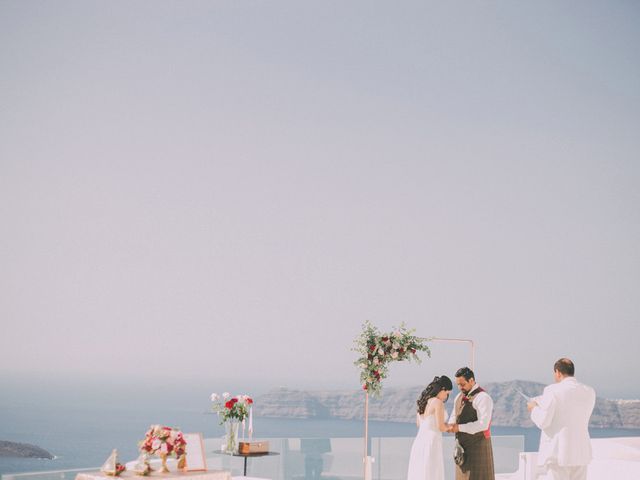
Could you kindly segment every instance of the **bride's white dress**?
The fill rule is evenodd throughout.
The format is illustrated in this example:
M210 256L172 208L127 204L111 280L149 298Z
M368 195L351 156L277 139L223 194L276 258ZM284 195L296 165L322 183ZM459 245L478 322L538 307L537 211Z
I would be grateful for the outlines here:
M420 427L412 446L410 455L407 480L444 480L444 465L442 439L442 434L438 428L435 416L436 415L432 414L425 417L419 416Z

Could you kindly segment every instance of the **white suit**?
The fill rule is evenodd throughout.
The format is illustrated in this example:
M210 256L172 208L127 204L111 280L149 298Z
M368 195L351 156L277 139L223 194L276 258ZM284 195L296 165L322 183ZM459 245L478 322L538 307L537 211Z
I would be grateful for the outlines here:
M566 377L561 381L546 387L542 396L536 399L538 406L531 411L531 420L542 430L538 458L538 465L543 466L549 480L554 479L580 480L586 478L587 466L592 458L591 443L588 430L589 421L595 405L595 391L590 387L580 383L573 377Z

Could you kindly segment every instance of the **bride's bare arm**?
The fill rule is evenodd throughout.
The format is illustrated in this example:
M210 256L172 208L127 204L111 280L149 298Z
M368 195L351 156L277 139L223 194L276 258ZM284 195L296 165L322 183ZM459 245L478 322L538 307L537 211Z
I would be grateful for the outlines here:
M444 416L444 405L442 401L435 397L434 402L436 420L438 427L441 432L447 432L448 428L445 422Z
M420 421L419 414L416 414L416 425L419 429L420 425Z

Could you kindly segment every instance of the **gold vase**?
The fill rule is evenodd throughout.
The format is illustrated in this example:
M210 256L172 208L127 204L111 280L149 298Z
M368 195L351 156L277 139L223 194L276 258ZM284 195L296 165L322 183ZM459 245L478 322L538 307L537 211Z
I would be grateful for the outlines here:
M180 470L184 470L186 467L186 454L183 454L178 457L178 459L177 468Z
M169 470L167 466L167 454L165 453L160 453L161 460L162 464L161 466L160 473L169 473Z

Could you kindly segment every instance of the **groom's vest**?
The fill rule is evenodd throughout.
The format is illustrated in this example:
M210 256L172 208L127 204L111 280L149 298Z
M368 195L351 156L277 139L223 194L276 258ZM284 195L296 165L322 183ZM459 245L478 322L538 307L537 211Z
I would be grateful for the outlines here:
M455 404L456 422L460 425L477 421L478 417L477 412L473 406L472 403L476 395L485 391L480 387L479 387L467 395L461 395L457 400ZM459 432L455 435L460 441L463 447L467 444L474 443L484 438L490 438L490 426L488 429L474 434L470 434L463 432Z

